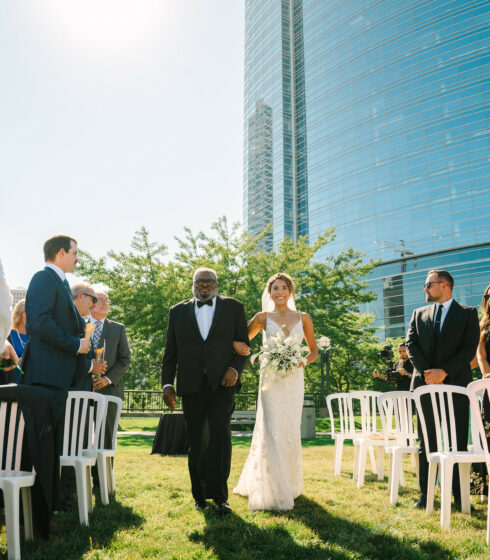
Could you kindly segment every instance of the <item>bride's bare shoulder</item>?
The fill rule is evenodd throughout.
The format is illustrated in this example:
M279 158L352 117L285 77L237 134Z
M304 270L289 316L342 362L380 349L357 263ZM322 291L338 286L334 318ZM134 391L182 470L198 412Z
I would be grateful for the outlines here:
M263 311L262 311L258 313L253 317L252 321L262 326L265 325L267 318L267 312Z

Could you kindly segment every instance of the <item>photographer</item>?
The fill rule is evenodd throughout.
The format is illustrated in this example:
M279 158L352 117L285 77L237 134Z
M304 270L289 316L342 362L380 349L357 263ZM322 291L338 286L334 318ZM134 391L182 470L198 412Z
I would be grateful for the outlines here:
M380 356L387 365L388 367L385 373L381 373L379 370L375 369L373 373L374 377L389 383L396 383L396 391L409 391L410 388L413 370L413 366L408 358L407 350L405 342L401 342L398 346L398 351L400 359L394 366L392 361L393 357L393 352L391 346L385 346L380 353Z

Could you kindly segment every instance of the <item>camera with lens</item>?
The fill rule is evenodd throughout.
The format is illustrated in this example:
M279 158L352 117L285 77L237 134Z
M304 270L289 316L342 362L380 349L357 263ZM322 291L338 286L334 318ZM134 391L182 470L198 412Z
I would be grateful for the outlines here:
M389 345L385 345L379 353L379 356L386 365L386 369L383 373L386 377L386 381L392 383L396 383L398 374L399 373L395 370L393 346Z

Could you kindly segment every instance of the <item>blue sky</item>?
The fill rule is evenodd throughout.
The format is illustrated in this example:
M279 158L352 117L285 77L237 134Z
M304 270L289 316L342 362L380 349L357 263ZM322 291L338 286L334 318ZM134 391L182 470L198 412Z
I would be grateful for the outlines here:
M241 221L242 192L244 2L240 0L83 0L44 0L40 2L6 0L0 3L0 184L2 199L0 214L4 233L0 253L11 287L27 286L31 275L43 266L42 244L52 233L65 232L79 239L79 247L98 257L110 249L128 251L133 232L145 225L154 240L168 245L171 253L177 247L172 237L182 235L185 224L195 231L206 230L220 216L225 215L232 221Z

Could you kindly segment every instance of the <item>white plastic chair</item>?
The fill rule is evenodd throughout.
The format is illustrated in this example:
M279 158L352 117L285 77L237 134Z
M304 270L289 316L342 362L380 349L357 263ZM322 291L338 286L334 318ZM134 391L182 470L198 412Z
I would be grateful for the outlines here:
M473 423L477 426L479 434L479 442L483 450L487 467L487 471L490 472L490 452L488 447L487 434L483 421L481 411L481 406L484 401L485 394L490 400L490 379L482 379L471 382L467 388L472 413ZM490 545L490 499L488 501L487 522L486 544ZM489 499L490 497L490 485L489 487ZM475 437L472 442L475 443Z
M455 464L459 464L459 472L461 495L461 508L464 513L471 514L470 497L470 477L471 463L485 462L485 456L477 441L473 441L473 451L457 450L457 443L453 402L454 395L462 395L468 398L467 388L451 385L429 385L416 388L414 394L419 420L421 424L429 465L426 513L430 514L433 510L434 496L438 465L440 473L441 503L441 528L449 528L450 524L453 469ZM436 451L429 452L426 420L421 404L421 398L424 396L430 397L432 405L432 416L436 430ZM474 425L475 421L471 414L471 425Z
M92 490L91 469L96 463L100 433L106 409L106 398L101 394L83 391L69 391L66 403L63 449L60 461L60 467L75 467L80 524L88 526L88 513L93 510L92 497Z
M390 494L390 502L396 506L398 498L399 485L405 486L402 461L405 454L410 454L415 460L414 462L418 478L418 459L419 447L416 443L417 433L414 421L415 405L412 391L395 391L384 393L378 397L378 403L383 429L384 438L386 445L385 450L390 456L390 463L388 487Z
M361 411L361 432L356 435L353 439L353 443L355 448L353 479L357 481L357 488L361 488L364 484L367 453L369 452L373 469L373 473L377 474L378 480L383 480L384 476L384 447L386 446L384 437L380 423L380 417L378 411L378 398L382 393L375 391L359 391L354 394L360 399ZM376 449L377 457L374 461L374 449Z
M0 457L0 488L3 492L5 508L6 528L9 560L20 560L21 556L20 549L19 504L19 491L21 491L24 520L25 540L33 540L33 525L30 487L34 485L36 476L34 472L21 471L20 467L25 423L21 410L17 402L7 401L0 401L0 449L2 453Z
M349 440L353 441L360 436L366 433L367 424L368 424L366 411L369 407L364 406L363 404L367 397L365 392L359 391L348 393L336 393L328 395L326 400L330 421L330 435L335 442L334 465L334 474L340 476L344 441ZM369 450L373 472L376 472L376 465L372 445ZM357 478L357 449L355 449L353 476L355 481ZM356 429L355 420L355 411L359 411L361 418L361 427ZM376 397L381 393L375 392L370 392ZM335 427L336 421L339 426L338 431Z
M104 395L106 402L106 411L103 425L100 433L99 444L96 457L101 497L103 505L109 505L109 494L113 495L116 487L113 463L113 458L115 453L117 442L117 430L122 408L122 400L118 397L108 395ZM111 447L105 450L105 444L104 440L105 436L105 425L107 417L107 411L111 405L117 407L115 420L112 429L112 434Z

